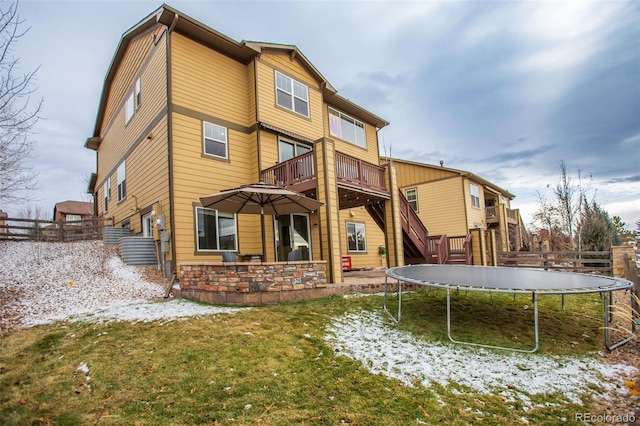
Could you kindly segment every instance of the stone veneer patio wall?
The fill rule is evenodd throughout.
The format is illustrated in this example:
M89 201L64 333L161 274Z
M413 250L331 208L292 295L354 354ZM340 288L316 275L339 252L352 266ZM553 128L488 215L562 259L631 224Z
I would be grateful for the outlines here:
M179 296L203 302L218 304L259 305L277 303L283 301L297 301L339 293L328 289L326 278L326 261L297 261L293 262L238 262L222 263L218 262L204 263L183 263L178 265Z

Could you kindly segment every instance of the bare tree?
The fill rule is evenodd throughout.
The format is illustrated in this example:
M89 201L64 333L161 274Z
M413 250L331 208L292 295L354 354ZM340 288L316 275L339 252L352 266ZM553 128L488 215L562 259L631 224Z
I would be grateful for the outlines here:
M7 8L4 3L0 3L0 202L11 202L30 200L29 192L36 189L38 175L33 169L25 164L25 160L30 156L35 146L35 141L31 138L33 128L40 118L39 115L43 102L42 98L37 100L32 99L36 89L34 82L37 70L25 73L20 72L19 60L14 55L16 43L29 31L21 29L23 22L17 13L17 3L11 3Z
M568 171L566 163L561 159L560 164L561 175L560 179L553 188L553 192L556 197L558 205L558 212L562 222L562 229L569 237L573 248L574 237L574 226L575 216L578 210L575 204L575 197L576 187L573 183Z

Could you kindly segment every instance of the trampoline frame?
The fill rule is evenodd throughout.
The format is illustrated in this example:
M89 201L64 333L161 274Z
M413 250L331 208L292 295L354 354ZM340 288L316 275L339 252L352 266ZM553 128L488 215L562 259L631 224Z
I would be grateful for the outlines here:
M405 266L386 269L385 275L383 309L397 323L401 321L402 298L402 290L403 282L433 288L446 290L447 308L446 312L447 320L447 336L451 342L486 348L506 350L527 353L534 353L539 349L538 294L562 295L562 305L564 310L564 295L571 294L602 293L603 299L604 343L606 348L611 351L629 342L634 338L635 328L635 321L631 325L631 335L612 344L609 327L611 313L609 304L614 291L628 289L634 284L630 281L615 277L596 276L584 274L574 274L605 279L613 284L604 285L600 287L539 289L513 288L500 288L488 286L464 285L421 280L405 277L395 271L407 267ZM490 345L453 339L451 329L451 290L460 291L469 291L497 293L518 294L531 294L533 306L534 326L534 345L532 349L524 349L502 346ZM395 279L397 284L398 311L397 318L387 309L388 278ZM531 271L531 268L493 267L463 265L446 265L447 268L469 268L469 272L476 268L496 268L514 270ZM408 265L427 268L444 265L426 265ZM552 271L539 270L545 272L556 272Z

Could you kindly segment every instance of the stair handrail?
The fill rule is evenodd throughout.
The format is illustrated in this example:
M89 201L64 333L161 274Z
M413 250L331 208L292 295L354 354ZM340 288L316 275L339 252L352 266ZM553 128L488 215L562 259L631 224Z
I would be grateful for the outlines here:
M408 201L400 189L398 191L400 203L400 210L403 227L410 236L415 245L420 251L425 259L427 259L429 254L428 245L428 230L417 214L410 205Z
M442 234L439 239L435 241L436 247L436 252L437 264L445 264L448 259L449 255L449 245L448 236Z
M470 265L472 264L472 245L471 243L472 239L472 235L470 232L466 237L464 241L465 259L465 264Z

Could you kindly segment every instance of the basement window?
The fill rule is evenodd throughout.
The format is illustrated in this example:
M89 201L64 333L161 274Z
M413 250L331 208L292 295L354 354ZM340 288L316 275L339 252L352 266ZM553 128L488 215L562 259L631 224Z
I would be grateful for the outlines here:
M347 222L346 224L347 232L348 252L359 252L363 253L366 252L366 241L365 224L361 223Z

